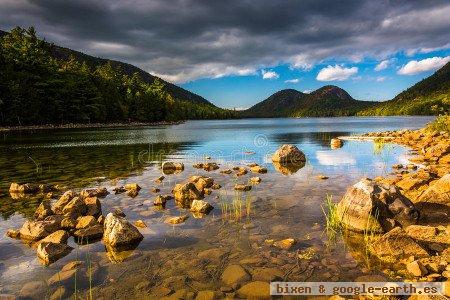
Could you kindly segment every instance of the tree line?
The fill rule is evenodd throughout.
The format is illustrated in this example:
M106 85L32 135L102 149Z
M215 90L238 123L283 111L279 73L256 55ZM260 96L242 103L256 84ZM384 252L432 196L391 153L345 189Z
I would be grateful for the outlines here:
M82 123L142 122L174 121L192 119L208 119L231 118L235 116L236 112L219 108L211 104L197 103L174 98L164 90L164 84L157 79L151 83L143 81L138 74L128 75L110 63L103 64L92 67L85 62L78 60L73 56L66 60L58 59L51 54L53 45L37 38L34 28L23 29L18 26L0 38L0 126L9 126Z

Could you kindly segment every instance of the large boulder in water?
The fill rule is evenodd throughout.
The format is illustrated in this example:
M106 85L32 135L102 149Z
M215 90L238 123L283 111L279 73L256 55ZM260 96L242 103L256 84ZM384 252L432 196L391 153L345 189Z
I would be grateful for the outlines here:
M301 164L305 162L306 158L303 152L298 149L295 145L286 144L284 145L283 145L273 154L272 159L273 162L278 162L282 164Z
M437 180L432 182L428 188L418 197L418 202L423 202L440 204L450 206L450 174L446 174L441 178Z
M419 213L412 202L400 193L400 191L395 185L384 185L367 178L361 180L357 183L349 188L337 207L337 214L344 227L351 230L361 232L372 232L381 233L389 231L398 224L408 224L415 223L419 217Z
M104 229L103 238L104 242L110 246L117 248L122 247L128 247L136 244L140 242L143 238L143 237L139 230L126 220L125 218L112 213L109 213L105 219L104 224Z

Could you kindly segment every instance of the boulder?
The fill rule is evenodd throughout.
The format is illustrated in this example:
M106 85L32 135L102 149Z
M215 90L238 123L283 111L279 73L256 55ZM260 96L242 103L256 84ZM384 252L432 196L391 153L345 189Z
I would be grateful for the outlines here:
M93 216L83 216L78 219L75 229L82 229L97 225L99 225L96 218Z
M11 183L9 190L10 193L15 193L32 194L36 193L39 191L39 187L37 186L26 183L26 184Z
M273 154L272 159L273 162L278 162L284 164L300 164L306 161L306 158L303 152L301 151L294 145L284 144L286 145L283 145Z
M84 201L79 197L74 197L66 206L62 209L62 213L66 215L81 216L85 214L87 210L87 207Z
M99 187L101 188L96 188L86 189L80 192L80 196L83 198L92 197L104 197L108 195L109 194L108 190L104 187Z
M104 224L104 231L103 238L104 242L114 248L119 247L126 247L132 245L138 244L143 238L143 237L139 230L130 223L123 217L117 216L110 212L105 219Z
M399 227L395 227L395 228L381 236L380 238L373 243L373 251L376 256L382 260L393 261L400 259L404 259L413 256L417 258L421 258L429 256L428 252L411 238L407 234L403 229Z
M337 138L332 138L330 142L330 145L332 149L337 149L342 147L343 145L343 141L341 139Z
M443 244L449 246L450 244L450 230L445 228L441 229L437 227L430 226L416 225L411 225L407 227L406 226L405 230L408 236L419 242L424 243L434 243Z
M420 261L415 260L407 264L407 271L411 274L416 277L420 277L425 276L428 272L427 270Z
M450 174L446 174L441 178L435 181L431 182L429 186L418 198L418 202L423 202L440 204L450 206Z
M15 229L8 229L6 233L6 236L11 238L16 239L20 238L20 231Z
M175 200L180 206L185 207L190 207L192 200L197 199L202 199L203 197L203 192L198 190L195 184L191 182L186 183L176 184L173 190L173 195L174 193Z
M206 188L210 188L214 184L214 180L210 177L200 176L191 176L188 181L194 183L194 184L199 192L205 189Z
M258 173L262 174L267 173L267 168L262 167L258 165L254 166L249 169L254 173Z
M49 242L59 244L66 244L69 237L69 233L67 231L63 230L57 230L38 242L39 244L45 242Z
M40 258L42 262L46 265L50 264L67 255L73 250L73 248L65 244L61 244L48 242L43 242L38 245L37 252L38 257Z
M162 170L164 174L171 174L180 172L184 170L184 164L179 162L164 162L162 165Z
M213 206L207 202L202 200L193 200L191 204L190 210L191 212L207 214L208 213L213 209Z
M65 217L61 222L61 228L68 230L73 229L75 228L77 224L77 220L74 219L70 217Z
M124 185L124 189L127 191L138 191L142 188L136 183L129 183Z
M367 178L361 180L357 183L349 188L337 207L337 215L340 221L346 229L348 229L359 232L372 232L381 233L386 232L393 228L397 223L404 224L411 224L418 220L420 214L412 202L400 193L399 189L393 185L385 185Z
M38 207L34 215L36 220L42 220L51 215L53 215L53 210L52 212L50 201L45 200L41 202L41 203Z
M76 242L82 244L86 244L97 241L101 238L102 238L104 230L102 225L98 224L99 225L96 225L77 230L73 232L73 236L75 237Z
M28 221L27 219L20 230L20 237L25 240L35 241L40 240L59 229L61 225L54 221L45 221L47 220L39 221Z
M251 177L250 179L250 183L254 184L258 184L263 180L259 177Z
M98 217L102 213L101 204L98 198L99 197L88 197L83 199L86 205L86 215Z
M56 214L61 214L63 209L73 198L77 196L77 194L71 190L68 190L63 194L53 206L52 209Z

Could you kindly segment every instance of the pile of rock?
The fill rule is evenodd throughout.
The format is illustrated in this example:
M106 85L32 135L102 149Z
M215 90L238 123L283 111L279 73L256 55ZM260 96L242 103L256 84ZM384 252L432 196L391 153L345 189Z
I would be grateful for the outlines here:
M205 163L197 163L192 166L197 169L202 169L209 172L209 171L213 171L219 169L219 165L217 163L213 162L209 162Z
M104 188L94 188L84 190L78 193L71 190L67 191L52 205L49 200L44 200L38 207L36 211L34 220L27 220L19 230L11 229L7 231L7 236L14 238L19 238L37 249L37 254L43 263L47 265L52 263L70 253L74 249L66 244L69 236L73 236L76 242L84 244L96 241L103 237L104 242L113 247L127 245L139 241L142 237L135 227L130 224L124 218L111 213L104 219L100 202L98 197L105 197L109 192Z
M184 164L179 162L164 162L161 168L163 173L168 175L169 174L173 174L182 172L184 169Z
M187 182L176 184L173 190L175 201L178 205L185 208L189 208L193 211L203 213L208 213L212 208L211 204L206 205L204 201L202 203L197 201L204 198L205 194L210 194L212 188L216 189L220 188L220 185L214 183L214 179L210 177L202 176L191 176ZM203 209L198 210L199 207L208 207L208 209L201 208Z

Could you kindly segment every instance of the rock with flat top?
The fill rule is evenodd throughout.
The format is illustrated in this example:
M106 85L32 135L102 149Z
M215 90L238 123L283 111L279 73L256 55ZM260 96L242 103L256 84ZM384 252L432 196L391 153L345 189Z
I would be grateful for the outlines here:
M49 242L57 244L66 244L69 237L69 233L67 231L63 230L57 230L38 242L38 243Z
M104 197L108 195L109 194L108 190L104 187L98 187L100 188L96 188L86 189L80 192L80 196L83 198L94 197Z
M97 219L93 216L82 216L84 217L80 217L77 222L76 229L82 229L93 226L98 225Z

